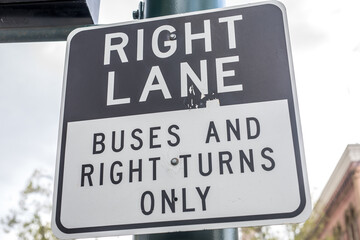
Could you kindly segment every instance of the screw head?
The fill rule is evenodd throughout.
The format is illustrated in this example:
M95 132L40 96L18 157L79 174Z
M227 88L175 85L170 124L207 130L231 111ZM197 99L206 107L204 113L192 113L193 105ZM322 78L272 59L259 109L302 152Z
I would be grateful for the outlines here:
M177 158L172 158L171 161L170 161L173 166L175 166L179 164L179 159Z
M175 33L171 33L170 36L170 40L176 40L177 37Z

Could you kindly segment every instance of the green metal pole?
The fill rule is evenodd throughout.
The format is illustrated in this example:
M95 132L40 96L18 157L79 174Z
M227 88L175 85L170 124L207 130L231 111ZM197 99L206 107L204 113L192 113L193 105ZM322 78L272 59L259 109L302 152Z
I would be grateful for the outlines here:
M138 12L139 15L134 14L134 18L149 18L168 15L210 9L224 7L225 5L225 0L145 0L143 14ZM134 236L134 240L238 240L238 231L235 227L231 229L205 230L201 231L182 232L170 233L158 234L136 235Z
M238 240L238 230L232 228L230 229L207 230L201 231L182 232L170 233L156 234L140 235L136 235L134 236L134 240Z
M181 13L210 9L224 7L225 5L224 0L145 0L144 18L148 18L162 16Z

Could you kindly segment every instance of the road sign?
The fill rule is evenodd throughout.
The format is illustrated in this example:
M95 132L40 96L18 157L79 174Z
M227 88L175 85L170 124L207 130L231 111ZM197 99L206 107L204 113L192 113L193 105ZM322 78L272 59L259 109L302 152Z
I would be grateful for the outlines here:
M68 41L55 190L54 199L53 230L59 237L68 238L180 231L301 222L310 214L311 206L308 187L285 10L277 1L235 7L159 18L116 25L78 29L71 34Z

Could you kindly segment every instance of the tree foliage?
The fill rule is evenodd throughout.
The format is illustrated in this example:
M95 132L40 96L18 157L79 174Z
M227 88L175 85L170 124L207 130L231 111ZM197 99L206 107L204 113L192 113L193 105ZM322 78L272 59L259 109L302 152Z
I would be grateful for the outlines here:
M36 169L28 181L25 188L21 193L17 209L12 209L6 217L1 219L0 222L3 228L6 233L15 233L20 240L53 240L57 239L53 234L51 230L50 223L51 208L52 204L51 199L52 179L50 175L44 174L40 171Z
M255 227L251 227L243 228L241 229L242 235L242 240L278 240L279 238L274 235L270 230L270 227L266 226L259 226Z

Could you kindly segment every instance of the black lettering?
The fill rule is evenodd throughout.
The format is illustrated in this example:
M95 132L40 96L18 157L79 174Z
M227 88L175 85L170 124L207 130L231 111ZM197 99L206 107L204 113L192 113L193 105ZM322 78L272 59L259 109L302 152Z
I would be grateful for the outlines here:
M83 166L82 164L81 180L81 186L82 188L85 184L85 177L87 177L89 185L89 186L93 186L92 180L91 177L92 173L93 175L94 169L94 168L92 164L84 164ZM86 168L89 168L90 169L87 173Z
M191 157L191 155L189 154L187 155L180 155L179 157L183 159L184 163L184 178L187 178L188 176L188 170L187 159Z
M270 171L274 169L275 167L275 161L270 156L266 155L266 151L267 152L273 153L273 150L271 148L267 147L262 150L261 155L264 159L266 159L270 162L270 166L269 167L264 164L262 164L262 168L266 171Z
M152 192L151 191L147 191L143 193L141 197L141 210L144 215L149 215L153 213L155 203L154 200L154 196ZM150 207L148 211L146 211L145 206L145 197L148 196L150 197Z
M134 168L133 164L133 160L130 160L129 175L129 182L133 182L133 175L136 171L138 174L138 181L141 182L142 180L142 159L139 159L139 164L138 168Z
M104 171L104 163L100 163L100 180L99 185L103 185L103 177L104 173L103 175Z
M231 141L231 135L230 133L232 132L238 141L239 139L240 141L240 128L239 119L235 119L236 127L234 127L230 120L226 120L227 136L227 141Z
M105 141L105 134L103 133L95 133L93 137L93 154L99 154L104 152L105 148L104 139ZM97 146L100 146L100 148L98 151ZM97 138L100 137L100 139Z
M219 158L220 170L220 174L223 175L224 173L224 166L225 164L230 174L234 174L233 173L230 163L232 159L232 154L230 152L226 151L222 152L219 152ZM225 160L224 156L227 155L226 160Z
M209 176L212 172L212 155L209 151L208 156L208 171L206 172L203 171L203 166L202 155L200 152L198 156L199 158L199 171L202 176Z
M124 144L124 130L122 130L120 136L120 147L118 148L116 148L116 131L113 131L112 134L112 150L115 152L119 152L123 150Z
M246 155L242 150L239 151L240 157L240 163L241 173L243 173L245 172L244 167L244 162L246 163L251 172L254 172L254 167L253 154L253 150L251 149L249 149L249 159Z
M168 205L172 213L173 212L174 214L175 210L175 189L171 189L171 197L168 196L165 190L162 190L162 212L164 215L165 211L165 203L166 201Z
M157 157L155 158L148 158L150 159L148 160L153 162L153 180L156 180L157 178L157 166L156 162L161 159L159 158L161 157Z
M183 200L182 204L183 208L183 212L191 212L195 211L195 208L187 208L186 197L186 189L184 188L182 188L182 200Z
M116 161L111 164L110 175L110 179L113 184L119 184L122 180L122 172L118 172L117 171L116 176L119 178L115 179L114 174L114 170L115 166L117 166L122 167L122 163L120 161Z
M252 118L246 118L247 131L247 135L248 139L257 139L255 138L259 137L260 133L260 125L259 120L254 117L250 117ZM251 126L254 126L250 124L252 123L250 122L254 122L255 124L256 130L255 128L255 132L252 136Z
M210 141L210 137L215 137L216 142L220 142L220 141L215 125L213 121L210 121L207 135L206 139L206 143L209 143Z
M161 146L161 144L154 144L154 139L158 138L158 135L154 134L155 129L156 130L160 130L161 128L159 125L158 127L154 127L150 128L150 149L155 148L160 148Z
M142 132L142 130L137 128L138 129L134 129L131 134L131 135L134 139L138 141L138 146L135 146L135 144L131 144L131 148L134 150L140 150L142 148L143 144L143 143L142 139L138 136L135 134L137 133L141 134Z
M171 125L168 129L168 133L177 139L176 140L174 143L170 141L167 141L169 145L170 146L174 147L178 145L180 142L180 138L178 134L172 131L173 127L174 128L177 130L179 130L179 126L175 125Z
M204 193L203 194L200 188L201 187L196 187L196 189L202 201L202 210L205 211L206 211L206 198L208 194L210 187L211 186L207 186Z

